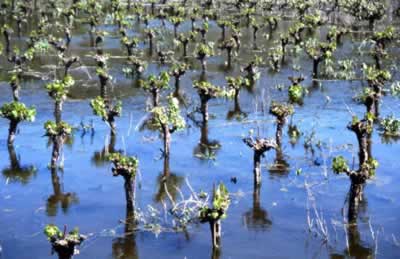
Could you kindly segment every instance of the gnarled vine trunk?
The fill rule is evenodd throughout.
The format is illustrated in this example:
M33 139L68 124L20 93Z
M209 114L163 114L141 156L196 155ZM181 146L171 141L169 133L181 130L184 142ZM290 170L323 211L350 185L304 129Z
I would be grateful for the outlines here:
M210 220L209 225L210 223L211 237L212 241L213 249L220 249L221 245L221 224L220 220Z
M52 156L51 161L51 168L56 168L57 166L57 162L59 159L60 154L62 147L64 143L64 136L56 136L52 138L53 142Z
M8 138L7 142L9 146L13 145L16 135L18 124L19 122L15 120L11 120L9 126L9 131Z
M258 185L257 186L261 184L261 160L262 152L254 151L253 160L254 166L253 170L254 174L254 185Z
M159 93L157 89L153 89L151 92L152 96L153 106L153 108L156 107L160 106L159 105Z
M163 134L164 150L164 154L165 158L169 158L170 154L170 149L171 135L170 128L169 130L168 125L164 125L162 126Z
M62 120L62 113L63 101L61 100L56 100L55 103L54 111L55 121L57 124L61 122Z
M210 98L209 97L204 95L200 95L200 111L202 115L203 120L203 124L204 123L208 122L209 118L208 109L208 102Z
M124 185L126 200L127 211L134 211L135 207L134 205L135 201L135 193L134 189L135 181L135 177L133 176L124 176Z
M357 221L357 217L360 203L362 202L363 191L364 185L359 183L351 183L351 185L349 193L349 197L348 214L348 220L350 223L354 223Z

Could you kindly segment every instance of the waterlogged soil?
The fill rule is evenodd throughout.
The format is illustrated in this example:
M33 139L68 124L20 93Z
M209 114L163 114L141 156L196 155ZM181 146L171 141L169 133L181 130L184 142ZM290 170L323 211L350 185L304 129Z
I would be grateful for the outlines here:
M123 180L112 176L110 163L101 160L101 152L108 143L110 130L100 119L92 114L88 101L100 93L93 58L93 50L89 44L88 27L82 26L74 31L70 52L81 57L84 66L70 70L77 82L64 106L63 119L79 128L80 121L88 124L93 120L95 131L94 135L77 130L63 149L64 169L55 174L48 169L52 148L44 134L43 123L53 117L53 103L44 89L46 81L34 76L24 77L21 93L22 101L37 108L36 122L22 124L14 146L19 165L12 164L6 142L8 124L6 120L0 119L0 258L52 258L50 246L42 231L45 225L50 223L71 228L79 226L80 232L89 235L76 258L210 258L336 258L400 258L400 252L400 181L398 157L400 146L395 140L388 143L374 130L372 151L379 164L375 177L367 183L357 225L348 229L344 223L350 182L346 175L334 175L330 168L332 157L342 155L357 165L357 142L354 134L345 128L354 113L362 118L365 108L354 101L353 97L364 85L359 81L336 81L322 80L313 84L310 79L312 63L303 53L296 58L291 57L279 73L272 73L268 67L260 67L260 78L251 89L242 91L240 98L241 110L248 115L241 120L229 119L228 112L234 108L231 100L211 100L210 105L211 118L207 129L199 127L188 120L188 128L172 135L170 170L172 183L188 194L186 178L195 190L210 192L214 183L224 182L232 194L233 200L226 219L222 223L222 249L219 255L212 254L209 225L191 225L186 233L162 232L157 234L142 230L126 235L123 224L126 214ZM112 95L123 100L123 116L117 120L118 128L115 148L140 159L140 172L137 177L136 204L143 211L148 211L149 205L163 212L162 200L170 207L167 196L160 187L164 166L160 150L162 143L158 133L140 129L140 123L146 114L147 95L136 87L135 81L124 76L122 70L125 65L124 52L120 45L116 27L108 25L101 28L110 32L104 43L104 50L112 56L109 61L109 72L112 76ZM308 78L302 83L310 89L303 106L296 106L292 122L302 133L296 144L291 144L285 127L283 149L288 166L286 173L269 170L275 158L275 152L269 152L263 160L261 188L253 188L252 152L241 140L251 130L263 137L273 137L275 133L274 119L268 112L270 100L287 101L288 76L301 74ZM235 61L234 68L228 71L224 69L225 51L208 60L207 79L218 86L226 85L225 76L241 74L240 70L253 55L266 56L264 51L253 51L250 31L243 29L244 47ZM181 89L188 106L181 109L184 114L192 112L198 103L198 96L192 88L192 81L200 78L200 64L190 57L193 67L182 79ZM335 53L336 59L353 57L361 64L357 49L364 37L357 34L351 34L345 37ZM36 60L30 69L46 79L53 79L56 57L45 55ZM3 56L1 62L0 103L8 102L12 95L7 81L10 68ZM381 108L382 117L392 114L399 118L399 100L385 95ZM166 70L169 66L157 63L153 56L145 75ZM219 142L220 147L207 153L200 144L201 138ZM219 30L213 23L207 39L215 41L221 36ZM273 41L259 37L259 49L271 46ZM324 240L319 222L327 226L328 240ZM395 46L390 48L390 58L398 57L399 50ZM190 24L186 23L179 27L180 32L190 30ZM172 31L164 34L166 42L171 41ZM313 231L309 231L308 217L314 222ZM276 37L286 26L282 25L271 37ZM135 26L135 35L144 30L142 26ZM160 21L153 21L151 27L161 27ZM301 67L299 72L293 70L293 63ZM286 90L278 91L276 85L284 85ZM12 40L23 44L25 38ZM311 143L312 148L306 149L304 143ZM306 183L313 196L307 195ZM394 80L398 79L398 73L394 72Z

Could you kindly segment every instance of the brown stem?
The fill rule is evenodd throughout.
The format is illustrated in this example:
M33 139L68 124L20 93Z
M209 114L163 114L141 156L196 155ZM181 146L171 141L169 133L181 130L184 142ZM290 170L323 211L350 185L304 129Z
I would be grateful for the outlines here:
M134 211L134 204L135 200L134 187L135 178L131 176L125 176L124 179L125 180L124 185L125 193L126 197L126 201L127 211Z
M57 124L61 122L62 120L61 115L62 117L62 113L63 101L61 100L56 100L55 103L55 108L54 112L55 120Z
M284 119L277 119L276 137L276 143L278 147L277 150L280 149L281 149L282 145L282 141L283 129L285 123Z
M203 119L203 123L204 123L208 122L209 118L208 109L208 100L210 99L205 96L201 95L200 97L201 101L201 105L200 109Z
M210 223L211 236L212 240L213 249L219 249L221 245L221 224L220 220L211 220Z
M205 58L202 58L201 61L202 71L203 73L206 72L206 67L207 63Z
M364 185L362 184L352 183L350 188L349 197L348 215L348 219L349 223L355 223L357 220L358 212L360 203L362 202L363 191Z
M153 89L151 92L153 100L153 107L158 107L159 105L159 93L157 89Z
M321 60L320 58L316 58L318 59L313 59L313 78L317 78L318 76L318 67Z
M228 64L228 68L230 68L232 64L232 49L230 48L227 49Z
M53 137L53 146L52 153L51 164L51 168L56 168L57 166L57 162L59 158L61 148L63 144L63 137L61 136L57 136Z
M257 151L254 151L253 161L254 163L254 167L253 171L254 173L254 185L257 186L261 184L261 159L262 153Z
M13 145L15 138L18 125L19 122L15 120L10 120L9 129L8 139L7 143L8 141L8 146L9 146Z
M168 125L163 125L163 129L164 147L164 156L169 159L170 151L171 133L168 127Z
M356 133L357 138L359 146L359 161L360 167L365 163L367 162L369 157L368 154L368 137L364 134Z

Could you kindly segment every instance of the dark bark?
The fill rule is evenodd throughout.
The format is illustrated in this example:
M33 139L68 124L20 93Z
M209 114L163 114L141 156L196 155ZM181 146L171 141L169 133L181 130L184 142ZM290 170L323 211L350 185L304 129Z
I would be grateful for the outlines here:
M220 220L210 220L209 225L210 223L211 237L212 241L213 249L220 249L221 243L221 224Z
M374 31L374 27L375 19L370 19L369 21L368 19L368 23L369 29L370 31Z
M9 54L11 49L10 46L11 48L10 43L10 37L9 33L5 30L3 33L3 34L5 41L5 48L7 56Z
M349 224L350 223L354 223L358 220L357 219L359 208L359 206L362 201L363 197L363 191L364 185L359 183L352 183L350 188L349 195L348 217Z
M149 37L149 55L152 56L153 52L153 37Z
M368 137L366 134L358 133L356 132L357 139L359 147L359 162L360 166L361 166L368 161L369 156L368 155Z
M281 149L282 147L282 142L283 130L285 123L285 119L279 118L277 119L276 136L276 143L278 147L278 149Z
M203 123L207 123L209 119L208 108L208 102L210 98L208 96L200 95L201 106L200 107L200 111L202 115L203 121Z
M228 63L227 61L228 68L231 68L232 64L232 48L227 48L227 53Z
M14 145L10 144L12 145L8 145L9 159L10 159L11 169L16 170L20 170L21 168L18 157L17 156L14 146Z
M375 114L375 106L374 108L375 104L374 95L368 95L365 100L365 103L364 103L366 107L367 111L367 113Z
M171 135L170 128L169 130L168 125L163 125L163 132L164 150L164 154L165 158L169 158L170 154L170 149Z
M175 86L174 97L179 97L180 95L180 76L175 76Z
M163 177L165 178L169 177L171 173L170 170L170 162L169 157L164 157L163 172Z
M135 194L134 190L135 178L130 176L124 176L124 185L126 201L127 211L134 211L135 209L134 202L135 204Z
M110 126L111 130L111 134L110 132L111 138L116 136L117 132L117 129L115 120L114 116L109 116L109 118L108 122Z
M321 59L319 58L315 59L314 57L313 62L313 75L312 75L314 79L317 78L318 78L318 68L319 64L321 61Z
M19 80L18 78L16 82L12 82L11 85L13 95L13 99L16 103L17 102L20 100L19 93L20 86L19 84Z
M201 62L202 72L205 73L206 72L206 68L207 62L205 58L201 58L200 60Z
M253 157L253 165L254 181L254 185L257 186L261 184L261 158L265 152L269 151L270 149L277 148L276 142L272 140L256 138L255 141L252 137L248 137L243 139L243 142L251 148L252 148L254 152Z
M234 110L238 112L240 112L241 111L239 99L240 90L239 89L235 89L234 100Z
M51 161L51 168L56 168L57 166L57 162L59 158L60 152L64 141L64 137L60 136L56 136L52 138L53 142L52 156Z
M380 115L380 98L382 95L382 87L378 86L374 86L374 96L375 94L374 103L374 113L375 119L378 119Z
M261 184L261 157L263 153L256 151L254 151L254 158L253 156L254 164L254 170L253 168L254 176L254 185L257 186Z
M63 101L61 100L56 100L55 103L55 109L54 111L55 121L57 124L61 122L62 120L62 113Z
M187 57L187 49L189 41L188 43L188 41L181 44L183 44L183 57Z
M8 140L7 142L9 146L13 145L16 135L18 124L19 122L14 120L10 120L9 129Z
M159 91L156 89L152 89L151 94L152 94L153 106L154 107L158 107L159 105Z

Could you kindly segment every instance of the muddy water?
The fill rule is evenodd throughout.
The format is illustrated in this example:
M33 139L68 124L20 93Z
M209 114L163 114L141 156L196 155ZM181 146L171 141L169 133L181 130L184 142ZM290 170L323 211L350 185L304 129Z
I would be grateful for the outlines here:
M29 105L35 105L38 113L35 123L22 123L13 150L8 150L6 145L7 121L0 119L0 166L2 170L0 180L0 258L51 258L50 247L42 232L44 226L49 223L71 227L79 226L81 232L90 236L81 248L79 258L218 258L367 258L376 256L380 258L398 258L400 254L400 191L398 186L400 182L398 158L400 147L397 142L385 143L376 130L373 135L373 154L380 164L376 177L367 183L357 225L349 228L343 224L350 184L347 177L334 175L330 169L332 157L340 154L351 160L357 153L356 136L345 128L351 117L349 109L361 117L365 107L356 104L352 98L361 88L361 82L323 81L316 88L310 81L311 61L303 55L291 59L280 73L273 73L266 67L261 68L261 76L251 91L242 91L240 98L241 110L248 115L243 120L227 119L228 112L233 109L233 102L228 100L214 100L210 102L211 119L207 129L198 127L189 121L188 129L172 135L170 170L172 182L187 192L184 178L188 179L195 190L210 191L214 183L223 182L234 195L234 200L223 223L223 247L220 255L212 254L208 225L192 225L186 234L169 232L157 235L146 231L138 231L126 236L120 220L125 220L125 204L122 179L112 177L109 163L102 161L99 156L109 140L109 128L93 114L88 101L99 92L87 27L83 26L74 32L70 53L81 56L85 68L70 70L77 83L64 107L63 118L73 125L94 122L95 132L94 136L77 131L64 149L65 166L63 172L51 173L47 166L50 161L51 147L43 134L43 123L53 117L53 104L44 89L45 81L30 77L24 79L21 94L22 101ZM137 206L145 211L149 204L161 210L160 200L166 199L159 182L163 171L163 161L159 159L162 143L156 132L136 130L136 126L145 114L147 95L135 87L135 82L123 75L124 59L111 57L109 65L113 81L112 94L123 100L123 116L117 120L118 132L115 148L131 155L137 155L140 161L140 175L138 179ZM252 128L262 136L273 137L275 128L273 118L267 113L270 100L286 101L286 91L278 91L275 86L279 84L289 86L288 76L301 73L309 78L303 83L311 89L302 106L297 106L292 121L303 134L295 145L291 144L285 128L283 149L288 166L285 172L268 171L276 154L270 151L263 160L261 188L253 188L252 152L241 140ZM227 75L240 75L240 69L254 54L265 56L263 49L273 44L259 36L259 51L252 52L251 34L244 29L242 42L245 46L238 56L233 69L229 71L224 70L225 53L209 59L207 77L211 82L223 86ZM192 81L200 78L200 66L192 57L193 68L182 79L181 87L189 107L182 109L183 113L191 112L198 103L198 97L192 88ZM307 222L307 200L316 206L320 219L326 223L329 238L328 243L309 229ZM334 55L339 59L356 55L356 49L362 38L349 35ZM114 26L103 26L112 35L105 40L104 49L113 56L123 56ZM8 66L3 57L1 65L0 104L10 100L11 92L7 83ZM56 64L54 57L42 56L30 68L50 78L52 69L45 65ZM201 150L200 140L207 138L220 144L211 159L199 159ZM382 115L400 116L398 99L386 95L382 107ZM145 74L157 73L169 67L156 62L153 57ZM210 41L219 38L220 30L212 25L208 36ZM305 149L303 145L313 133L312 144L314 152ZM305 183L309 184L316 203L308 198ZM299 73L292 70L293 59L301 68ZM171 33L168 26L163 35L169 42ZM180 31L190 30L190 25L185 23L180 27ZM310 218L316 220L315 210L311 207ZM393 46L390 51L396 56L399 50ZM173 46L160 44L160 48L169 49ZM135 34L144 29L136 25ZM151 26L158 27L161 23L154 21ZM237 178L236 185L229 180L233 177ZM15 43L24 41L14 38Z

